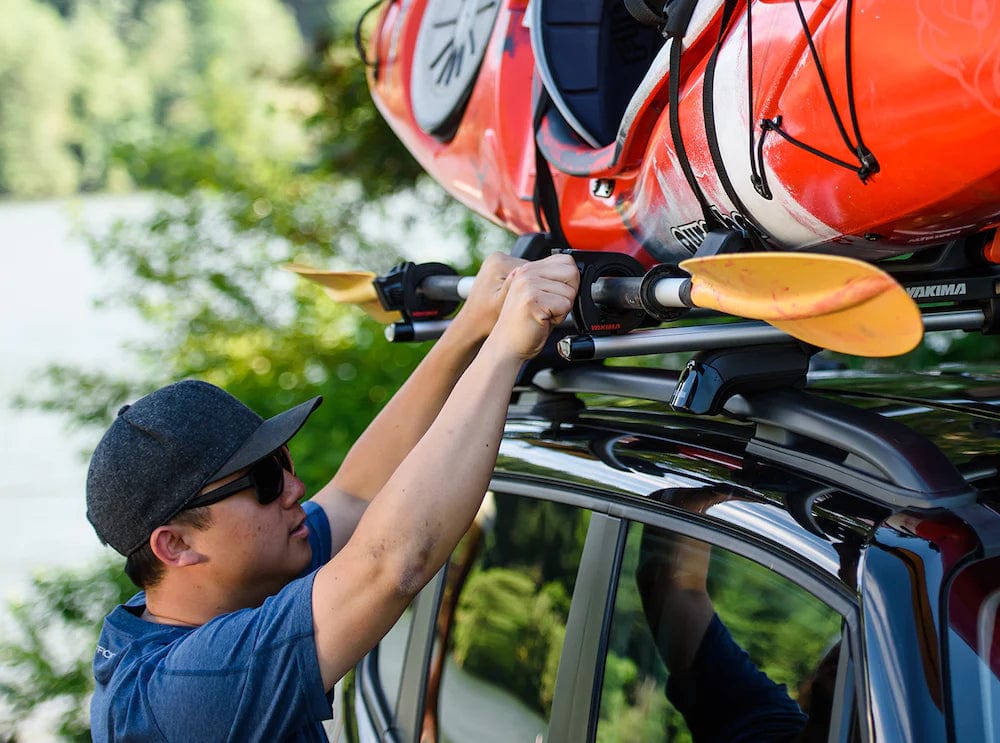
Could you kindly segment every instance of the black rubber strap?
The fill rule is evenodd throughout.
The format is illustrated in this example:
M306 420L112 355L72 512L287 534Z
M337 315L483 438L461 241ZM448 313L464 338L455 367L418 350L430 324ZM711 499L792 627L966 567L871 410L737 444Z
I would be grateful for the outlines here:
M658 27L664 24L666 20L666 16L662 12L662 8L658 11L651 7L647 0L624 0L624 5L633 18L643 25L653 27Z
M704 77L702 102L707 142L712 161L721 184L729 200L751 228L746 231L755 248L766 248L761 238L763 231L753 220L751 212L742 201L736 191L728 174L723 160L715 121L714 106L714 82L717 63L724 39L737 4L736 0L726 0L723 8L719 33L714 49L707 63ZM752 55L752 48L748 53ZM753 115L751 108L749 115Z
M559 211L559 204L549 164L538 145L537 139L543 118L551 102L550 98L543 85L536 103L533 121L533 127L535 154L535 178L533 196L533 202L535 217L541 231L547 231L557 246L569 247L562 229Z
M853 79L853 0L847 0L845 11L845 54L847 103L855 141L850 137L833 96L828 79L810 30L800 0L795 0L795 8L830 111L841 138L847 150L852 153L858 162L853 163L817 149L794 137L781 128L781 116L761 121L762 134L757 147L757 165L761 182L758 192L769 192L763 162L763 140L768 132L774 131L791 144L831 163L856 172L863 184L873 175L879 172L880 166L874 155L863 142L857 115Z
M361 13L355 25L353 37L355 48L362 63L367 67L373 67L376 78L378 75L378 65L377 60L371 62L367 57L362 36L362 26L367 16L384 2L384 0L376 0Z
M683 38L688 26L696 3L692 0L687 0L672 8L664 34L670 41L668 101L670 130L673 146L683 173L701 208L707 231L725 228L712 210L696 179L684 146L680 127L679 100Z
M846 5L845 34L845 53L846 83L849 111L856 142L856 154L861 165L858 172L859 176L864 183L869 176L878 172L880 167L874 155L863 142L857 115L853 79L853 0L847 0Z

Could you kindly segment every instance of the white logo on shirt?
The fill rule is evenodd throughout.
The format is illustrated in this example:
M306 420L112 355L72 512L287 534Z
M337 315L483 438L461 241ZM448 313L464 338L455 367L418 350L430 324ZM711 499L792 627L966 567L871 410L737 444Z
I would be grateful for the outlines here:
M96 645L96 653L102 656L106 659L111 659L117 654L99 645Z

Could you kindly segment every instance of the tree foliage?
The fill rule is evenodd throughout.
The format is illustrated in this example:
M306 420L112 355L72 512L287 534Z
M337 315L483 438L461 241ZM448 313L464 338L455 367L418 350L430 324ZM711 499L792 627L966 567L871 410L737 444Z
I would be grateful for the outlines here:
M77 187L77 166L69 148L73 127L70 105L75 75L72 61L63 52L68 41L68 34L58 15L51 9L30 0L4 0L0 5L4 20L0 25L0 163L0 192L31 196L70 192Z
M107 188L116 177L162 192L149 216L124 222L90 240L96 263L121 280L108 287L103 303L130 306L156 330L155 341L127 349L138 361L130 378L83 366L51 366L19 404L47 410L94 431L94 443L122 404L177 378L201 378L221 385L266 417L318 393L327 399L291 444L299 473L311 493L328 480L359 433L422 357L426 346L387 344L380 327L355 308L333 305L318 288L280 269L289 260L325 267L386 269L401 257L417 255L473 266L485 251L505 247L505 237L419 177L419 168L376 114L367 93L363 68L343 27L320 29L308 40L299 36L290 11L275 0L70 0L50 3L4 0L5 6L41 29L34 54L52 66L51 81L64 119L33 151L20 140L7 147L7 126L0 127L0 190L25 195ZM15 632L0 642L6 670L0 698L20 718L54 703L60 709L60 732L71 738L85 738L93 643L102 616L131 591L118 558L80 574L58 571L34 586L30 601L14 608ZM27 161L44 151L55 158L51 171L57 175L21 189L11 178L14 151ZM28 52L7 54L8 46L0 43L0 83L28 77ZM20 96L0 96L0 117L24 116L26 131L40 124ZM65 659L48 639L49 633L80 635ZM16 737L19 725L12 719L0 728L0 737Z
M33 197L138 185L155 185L137 161L118 161L116 148L146 148L157 140L185 141L205 151L220 145L238 157L252 158L261 150L283 159L306 158L311 148L310 134L298 122L317 111L318 94L291 78L303 59L303 44L290 11L277 0L155 0L65 0L48 3L37 0L3 0L4 23L0 33L0 193Z
M81 570L59 570L34 576L29 600L12 604L8 607L14 627L14 639L6 638L0 648L0 697L8 708L10 719L0 719L0 738L14 740L19 723L43 705L55 713L57 734L68 740L89 740L88 700L93 687L92 658L100 624L109 607L126 600L135 590L123 573L119 561L102 560Z

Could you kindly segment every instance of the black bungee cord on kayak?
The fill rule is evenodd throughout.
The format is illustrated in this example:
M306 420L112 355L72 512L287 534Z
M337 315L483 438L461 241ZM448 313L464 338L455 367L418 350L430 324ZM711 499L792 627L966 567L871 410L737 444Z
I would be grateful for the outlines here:
M767 133L774 131L791 144L831 163L856 172L862 183L866 183L869 177L879 172L880 166L875 156L863 142L857 117L853 81L852 36L853 0L847 0L845 23L845 59L848 106L855 142L849 136L832 94L825 69L821 61L799 0L795 0L795 6L832 115L845 146L856 157L856 163L847 161L811 146L794 137L782 128L782 116L760 120L762 135L755 141L752 117L754 99L753 94L753 69L752 22L751 3L747 2L748 72L748 88L750 119L751 182L762 197L769 199L773 197L767 183L763 158L763 145Z

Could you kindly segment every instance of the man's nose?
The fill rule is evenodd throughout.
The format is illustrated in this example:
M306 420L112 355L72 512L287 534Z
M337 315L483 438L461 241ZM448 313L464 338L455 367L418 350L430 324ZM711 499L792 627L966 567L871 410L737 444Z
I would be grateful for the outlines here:
M296 476L286 471L284 474L284 485L280 499L281 504L283 508L289 508L295 506L304 494L304 483Z

